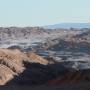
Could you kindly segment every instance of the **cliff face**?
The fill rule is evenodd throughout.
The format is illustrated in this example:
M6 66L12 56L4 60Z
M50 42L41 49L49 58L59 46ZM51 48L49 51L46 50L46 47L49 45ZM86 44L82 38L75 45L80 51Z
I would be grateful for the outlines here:
M16 75L11 69L4 65L0 64L0 85L5 85L6 83L7 82L13 79L14 77L14 75Z

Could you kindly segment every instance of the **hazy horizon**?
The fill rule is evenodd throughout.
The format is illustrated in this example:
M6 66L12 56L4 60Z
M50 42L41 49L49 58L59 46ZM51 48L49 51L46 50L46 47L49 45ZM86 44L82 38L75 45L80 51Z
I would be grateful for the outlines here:
M56 24L61 23L89 23L90 21L90 15L89 10L90 6L89 3L90 5L90 0L66 0L68 1L64 0L36 0L38 1L34 0L6 0L8 1L4 0L0 0L0 27L4 27L15 26L25 27L30 26L43 26Z

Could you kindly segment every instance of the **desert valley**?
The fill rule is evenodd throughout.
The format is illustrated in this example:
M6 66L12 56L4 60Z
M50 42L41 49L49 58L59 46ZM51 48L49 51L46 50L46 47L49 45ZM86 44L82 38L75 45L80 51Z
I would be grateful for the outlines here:
M30 88L33 90L40 89L38 88L50 90L50 87L49 89L47 88L51 86L51 90L57 90L61 89L70 90L76 90L79 86L79 90L89 90L90 88L90 29L88 28L77 28L61 29L63 28L57 29L49 29L41 27L0 27L0 84L2 89L6 87L8 90L12 89L14 90L14 87L17 87L17 90L19 90L20 87L24 90L25 86Z

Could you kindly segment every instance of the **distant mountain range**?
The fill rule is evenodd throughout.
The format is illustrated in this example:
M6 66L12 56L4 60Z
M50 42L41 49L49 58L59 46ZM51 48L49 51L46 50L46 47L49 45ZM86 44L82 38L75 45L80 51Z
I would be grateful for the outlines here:
M90 28L90 23L59 23L61 24L57 24L44 26L44 28L52 29L63 28Z

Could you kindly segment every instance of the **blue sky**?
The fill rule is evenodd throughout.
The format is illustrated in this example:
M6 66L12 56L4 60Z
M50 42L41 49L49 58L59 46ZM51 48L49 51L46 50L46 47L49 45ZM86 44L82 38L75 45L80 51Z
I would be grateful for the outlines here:
M0 0L0 26L38 26L54 24L66 22L90 22L90 0Z

